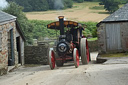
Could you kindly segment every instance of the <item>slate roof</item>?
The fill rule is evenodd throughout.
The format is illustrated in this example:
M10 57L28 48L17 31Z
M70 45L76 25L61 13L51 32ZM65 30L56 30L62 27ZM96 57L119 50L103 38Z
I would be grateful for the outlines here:
M16 23L16 28L20 34L23 40L26 41L23 31L21 30L19 25L17 21L14 19L16 19L16 17L7 13L0 11L0 23L10 21L11 20L15 20L15 21Z
M115 21L113 22L120 21L128 21L128 3L126 4L121 8L119 9L115 12L106 18L102 21L100 22L111 22Z
M0 23L12 20L16 19L16 17L14 16L1 11L0 12Z

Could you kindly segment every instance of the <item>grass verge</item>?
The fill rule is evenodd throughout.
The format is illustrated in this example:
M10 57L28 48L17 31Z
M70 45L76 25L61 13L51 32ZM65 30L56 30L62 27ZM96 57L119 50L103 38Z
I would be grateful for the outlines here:
M89 41L93 41L98 40L97 36L96 38L92 38L86 39Z
M114 54L116 53L112 54L113 53L109 54L101 54L101 57L128 57L128 53L118 53Z

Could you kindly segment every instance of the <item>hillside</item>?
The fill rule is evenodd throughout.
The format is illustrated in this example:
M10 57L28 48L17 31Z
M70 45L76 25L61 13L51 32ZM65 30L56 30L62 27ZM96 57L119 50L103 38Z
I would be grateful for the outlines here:
M57 20L57 18L60 14L61 15L65 16L66 19L78 21L89 21L98 22L102 20L108 16L109 16L108 12L104 10L103 6L99 5L99 2L85 2L83 3L75 3L73 6L73 8L71 8L61 11L63 10L59 11L51 11L35 12L26 12L26 15L29 20L34 20L32 19L39 20Z

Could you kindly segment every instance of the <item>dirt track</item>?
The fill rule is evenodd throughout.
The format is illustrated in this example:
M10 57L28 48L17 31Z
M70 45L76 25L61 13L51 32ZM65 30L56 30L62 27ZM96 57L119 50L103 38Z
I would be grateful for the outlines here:
M54 70L50 70L50 69L48 65L44 66L30 67L21 67L13 72L12 72L7 75L0 77L0 85L127 85L128 81L128 62L116 64L112 64L111 62L115 61L113 60L109 61L107 62L109 63L103 64L95 64L95 61L93 61L88 65L80 65L80 67L79 68L75 68L73 63L71 63L71 62L64 65L64 67L55 68ZM95 60L97 53L91 53L92 60ZM123 62L123 60L120 61ZM124 60L126 60L125 58Z

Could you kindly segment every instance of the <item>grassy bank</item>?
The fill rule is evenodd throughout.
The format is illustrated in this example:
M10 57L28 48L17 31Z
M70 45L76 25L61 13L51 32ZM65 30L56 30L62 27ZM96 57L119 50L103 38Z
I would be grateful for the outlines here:
M118 53L114 54L116 53L112 54L101 54L102 57L128 57L128 52L124 53Z

